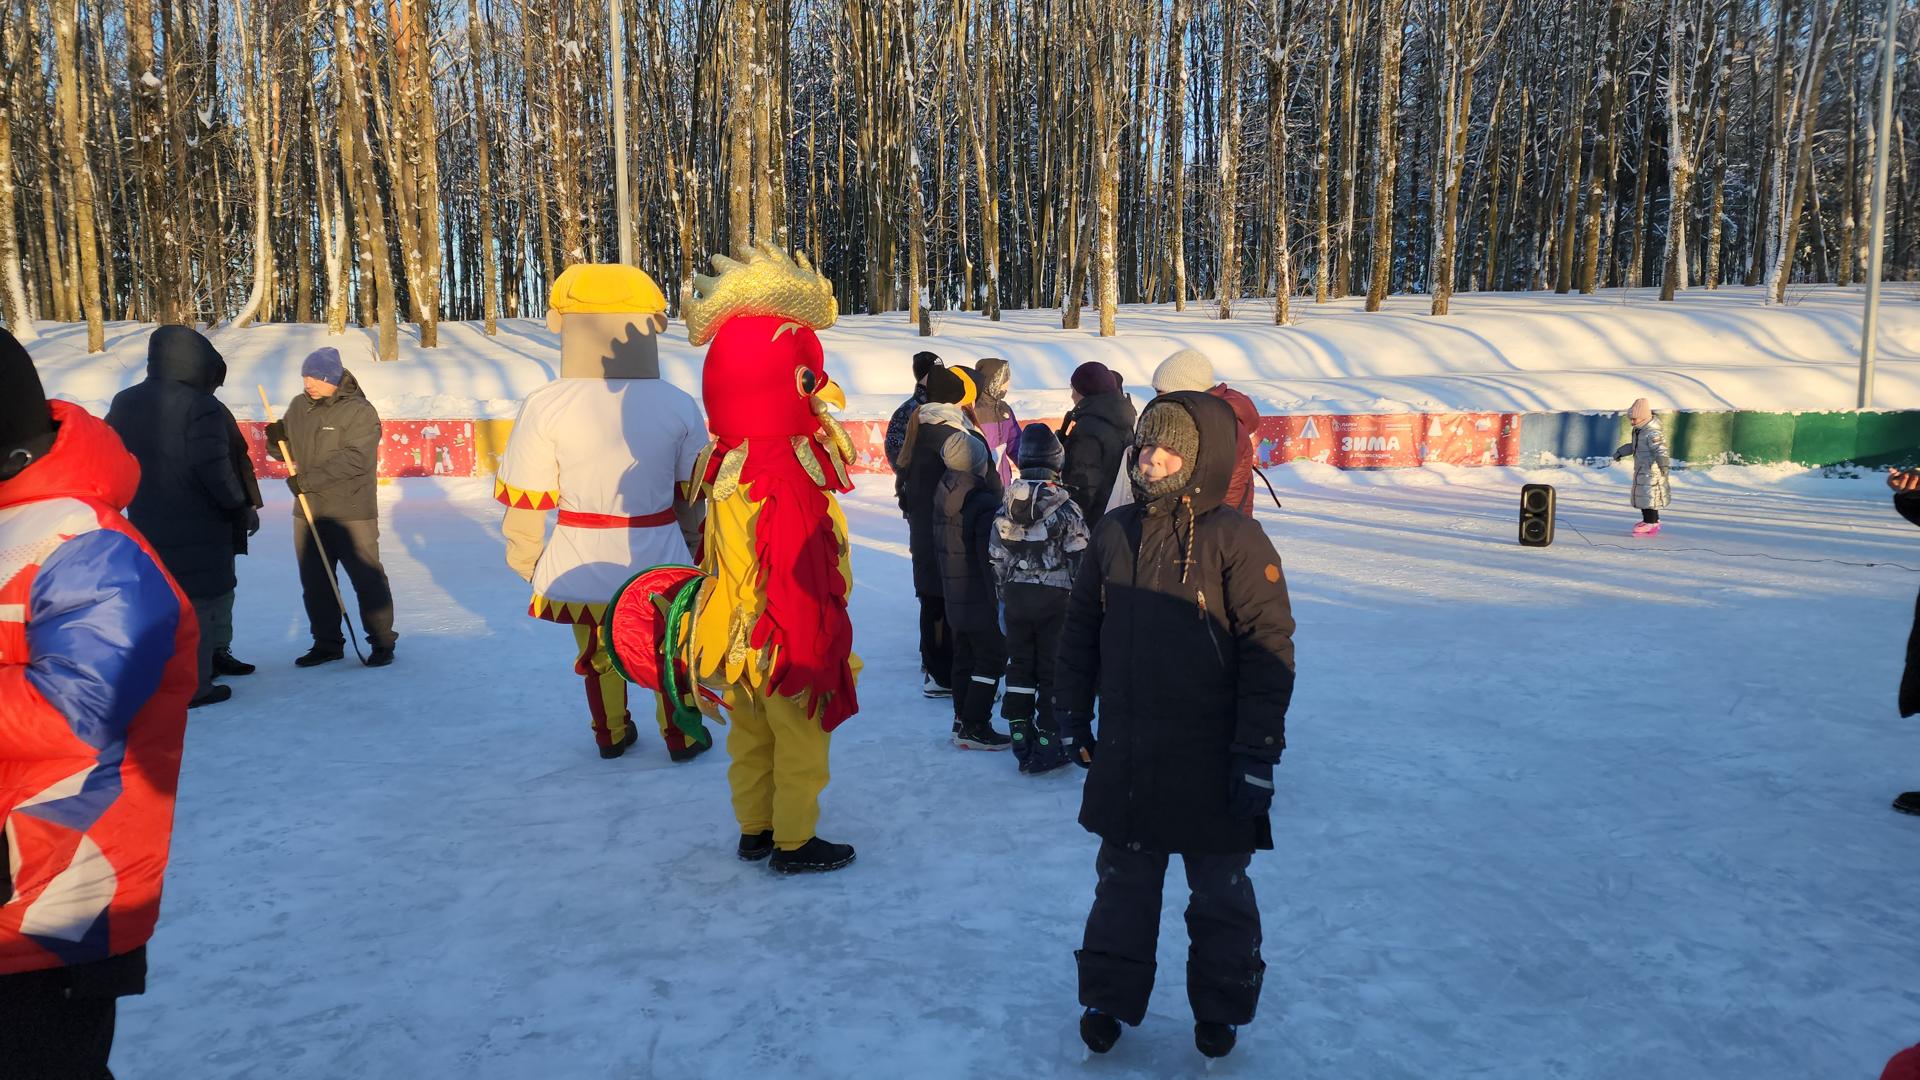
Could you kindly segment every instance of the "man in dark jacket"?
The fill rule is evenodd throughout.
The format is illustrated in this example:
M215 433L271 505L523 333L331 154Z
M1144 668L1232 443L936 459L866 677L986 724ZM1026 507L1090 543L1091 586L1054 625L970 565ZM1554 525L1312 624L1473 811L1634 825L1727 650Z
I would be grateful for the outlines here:
M945 616L953 637L954 743L964 749L1005 750L1011 738L993 729L991 715L1007 660L1005 640L1000 627L999 606L989 547L1002 496L997 474L984 441L970 437L946 438L942 451L946 471L935 492L933 517Z
M1063 421L1061 438L1067 458L1061 478L1091 528L1096 527L1109 504L1125 452L1133 440L1134 410L1108 368L1097 362L1087 362L1074 371L1072 378L1074 407Z
M940 357L929 351L922 351L915 354L912 361L912 368L915 379L915 389L911 397L901 404L891 416L885 437L885 449L889 463L897 468L901 450L904 444L909 421L919 406L926 403L928 399L926 387L928 377L933 368L941 364Z
M148 377L115 397L105 419L140 465L140 483L127 515L157 551L164 565L191 601L202 628L225 623L229 645L235 574L236 535L258 527L258 515L233 463L229 428L238 433L230 413L211 393L224 378L225 363L208 339L184 325L159 326L149 338ZM222 644L213 633L203 628L198 657L199 683L191 707L227 700L233 691L212 681L222 672L214 660Z
M1192 895L1186 915L1191 939L1187 977L1197 1047L1212 1058L1231 1050L1236 1026L1252 1021L1264 971L1258 910L1247 872L1252 851L1273 847L1268 814L1294 680L1293 620L1279 557L1257 523L1222 504L1234 464L1235 420L1227 404L1203 393L1180 392L1155 400L1143 415L1133 480L1136 500L1103 520L1075 583L1058 659L1056 702L1069 754L1089 769L1079 821L1100 838L1096 895L1078 957L1083 1040L1098 1053L1111 1048L1123 1023L1137 1026L1144 1018L1153 981L1163 879L1171 854L1181 854ZM1098 700L1098 741L1091 722Z
M345 639L341 631L342 613L330 583L336 566L344 566L358 599L363 631L371 647L368 666L392 664L396 639L392 595L379 557L376 487L380 422L376 411L334 349L325 346L308 355L301 369L306 391L291 402L284 418L268 427L269 452L278 459L282 441L290 445L295 473L287 481L295 496L293 529L305 605L315 646L294 663L308 668L343 658ZM303 494L318 528L320 545L316 545L299 503ZM317 548L323 546L328 560L324 564Z
M945 697L953 691L948 681L953 667L952 643L945 615L937 553L938 538L933 523L935 491L947 471L943 456L946 443L955 438L976 438L984 450L986 443L964 413L966 383L951 370L936 365L927 375L928 402L913 412L896 462L895 487L897 504L908 523L914 586L920 605L920 649L923 666L923 690L928 697Z

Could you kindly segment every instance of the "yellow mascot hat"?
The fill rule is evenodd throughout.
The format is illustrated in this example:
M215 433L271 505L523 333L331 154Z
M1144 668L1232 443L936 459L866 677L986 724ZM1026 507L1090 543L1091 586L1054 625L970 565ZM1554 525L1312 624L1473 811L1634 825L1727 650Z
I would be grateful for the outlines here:
M566 268L553 283L549 299L549 321L554 323L560 315L614 313L665 314L667 302L660 288L648 274L637 267L621 264L576 264Z

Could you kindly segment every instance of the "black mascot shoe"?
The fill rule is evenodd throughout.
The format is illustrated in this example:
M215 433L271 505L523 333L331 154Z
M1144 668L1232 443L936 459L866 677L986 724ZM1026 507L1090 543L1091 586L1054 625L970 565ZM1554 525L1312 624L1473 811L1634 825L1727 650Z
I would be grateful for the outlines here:
M191 699L188 704L188 708L196 708L206 705L215 704L227 701L232 697L232 688L222 685L214 685L204 693Z
M1080 1035L1089 1050L1097 1054L1105 1054L1117 1043L1122 1033L1120 1022L1114 1017L1093 1008L1087 1008L1080 1019Z
M1195 1022L1195 1046L1206 1058L1215 1059L1225 1057L1232 1051L1236 1042L1236 1029L1228 1025L1210 1022Z
M669 749L670 760L675 763L685 763L693 760L713 747L710 736L707 742L691 743L680 749Z
M216 676L235 677L250 675L256 671L256 666L239 660L233 656L230 650L222 649L215 652L212 661L212 670Z
M775 849L773 830L767 830L753 834L741 834L737 851L739 858L744 861L757 862L765 859L772 855Z
M850 845L831 843L816 836L801 847L792 851L776 850L771 855L770 864L772 871L788 874L829 872L843 868L855 860L855 849Z
M618 742L599 748L600 758L609 760L619 758L632 746L637 742L637 728L629 721L626 733Z
M343 659L345 646L315 644L310 651L293 661L297 667L308 668Z

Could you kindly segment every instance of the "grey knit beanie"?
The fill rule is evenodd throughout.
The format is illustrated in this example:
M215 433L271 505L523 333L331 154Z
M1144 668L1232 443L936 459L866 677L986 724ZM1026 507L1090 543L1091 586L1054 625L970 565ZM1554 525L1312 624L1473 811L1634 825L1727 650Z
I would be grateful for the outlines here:
M1137 490L1149 501L1183 489L1191 484L1198 461L1200 435L1195 421L1186 408L1172 403L1150 404L1139 422L1136 445L1142 451L1135 456L1132 479ZM1179 456L1183 463L1180 471L1163 479L1148 481L1141 473L1140 459L1146 447L1161 447Z
M1214 369L1211 361L1203 352L1189 348L1176 352L1165 359L1156 370L1151 384L1157 395L1183 391L1206 392L1216 384Z

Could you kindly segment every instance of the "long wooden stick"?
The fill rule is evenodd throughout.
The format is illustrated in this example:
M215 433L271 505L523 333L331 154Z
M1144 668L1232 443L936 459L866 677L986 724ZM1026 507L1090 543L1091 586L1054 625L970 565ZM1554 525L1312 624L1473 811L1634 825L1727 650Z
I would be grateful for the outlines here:
M331 562L328 556L305 492L296 492L296 498L308 524L310 533L347 628L349 641L364 665L365 659L361 657L355 629L352 623ZM283 439L277 442L290 476L297 475L299 471L287 441ZM263 384L257 384L269 426L274 422L273 408Z

